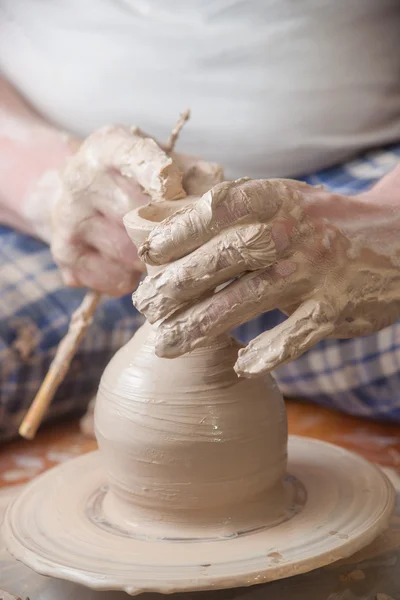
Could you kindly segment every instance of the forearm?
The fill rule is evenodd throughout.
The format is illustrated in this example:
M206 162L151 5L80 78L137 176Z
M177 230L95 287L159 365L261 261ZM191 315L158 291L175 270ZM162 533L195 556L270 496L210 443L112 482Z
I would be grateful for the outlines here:
M388 230L392 230L397 240L400 227L400 163L368 189L351 196L327 190L322 190L317 187L307 193L304 206L307 214L313 218L328 219L334 224L345 231L349 231L350 225L353 231L371 227L371 223L380 224L385 223Z
M68 156L76 150L79 141L58 130L49 124L29 106L10 84L4 79L0 77L0 222L19 229L27 233L40 236L36 224L32 219L29 204L38 183L46 172L63 167ZM42 201L44 214L47 210L45 195Z

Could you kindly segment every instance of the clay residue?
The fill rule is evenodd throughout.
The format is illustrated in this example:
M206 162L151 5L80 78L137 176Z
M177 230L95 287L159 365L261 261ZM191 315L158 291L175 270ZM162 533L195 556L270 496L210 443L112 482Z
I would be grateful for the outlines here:
M278 562L282 560L283 558L282 554L278 552L272 552L267 554L268 557L274 560L274 562Z
M135 305L152 322L163 319L159 326L156 350L159 356L174 357L204 345L211 336L217 336L252 318L275 304L286 282L295 278L298 283L296 293L310 282L305 267L283 261L275 266L278 257L277 244L282 255L289 241L278 226L275 233L268 220L283 219L296 223L297 236L307 237L314 231L297 202L298 191L285 183L265 180L253 181L244 179L233 182L224 182L215 186L194 204L164 220L160 226L155 227L139 251L140 257L149 265L169 264L165 272L146 279L134 296ZM310 321L312 334L320 330L321 322L327 318L323 313L317 318L318 307L310 306L310 312L316 317ZM214 295L214 290L232 280L231 284ZM288 293L288 302L294 302L296 298ZM298 336L306 336L302 328ZM330 334L331 328L324 333Z
M26 360L30 356L37 345L39 340L40 334L35 324L26 319L20 318L14 318L9 323L11 327L15 328L17 334L11 348L18 353L22 360Z
M168 263L189 253L203 245L228 226L264 221L268 218L272 218L279 210L279 202L272 199L267 204L264 200L265 195L268 191L268 185L262 186L258 189L247 187L248 179L243 179L233 182L223 182L216 185L199 199L195 204L163 221L161 225L153 229L144 248L139 248L139 255L148 265L159 265Z
M365 580L366 577L364 572L360 569L356 569L350 572L339 576L340 581L343 583L360 581Z
M158 146L158 144L151 138L146 136L137 128L131 128L134 143L129 153L128 163L126 167L121 166L121 174L129 176L133 174L138 182L154 201L167 200L175 200L183 198L187 195L182 187L183 174L176 165L172 158Z
M133 296L134 304L139 311L145 314L149 322L153 323L176 310L184 302L199 298L209 290L210 286L215 288L245 271L262 269L273 264L276 259L276 252L270 229L267 225L261 223L229 229L223 237L213 239L202 248L201 256L194 253L174 262L167 271L162 271L151 277L147 277ZM207 276L200 278L195 277L199 267L199 260L207 264Z
M128 179L134 179L153 201L172 200L183 198L187 195L182 187L183 173L172 158L157 143L154 139L148 136L136 127L127 128L120 126L107 126L96 132L87 138L78 151L68 162L64 174L64 179L67 183L70 191L89 189L99 172L112 168L117 169L119 173Z
M397 262L393 258L400 250L398 241L394 240L390 212L347 197L339 197L303 183L289 180L243 180L217 184L194 204L168 218L152 230L138 254L150 266L164 266L165 272L146 280L135 295L135 304L151 322L159 321L156 353L163 357L176 357L206 344L211 337L220 335L265 312L278 308L289 317L285 322L253 339L239 354L235 369L239 376L257 377L297 358L324 338L348 338L375 333L398 320L400 304L398 294L400 278ZM386 243L377 246L374 242L375 218L380 236L391 238L392 251ZM347 228L342 217L349 212Z
M336 536L341 539L348 539L349 536L346 534L342 534L335 530L332 530L327 533L332 536Z

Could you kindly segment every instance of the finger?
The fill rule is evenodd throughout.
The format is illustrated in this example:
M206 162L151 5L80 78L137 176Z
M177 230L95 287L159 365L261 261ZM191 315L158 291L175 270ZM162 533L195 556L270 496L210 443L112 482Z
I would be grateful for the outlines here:
M149 202L150 198L143 190L136 180L123 178L118 172L104 173L99 172L96 176L87 192L88 198L84 198L83 201L89 199L92 207L100 212L110 219L122 225L122 221L124 216L139 205L143 205ZM82 204L82 197L77 197L76 202Z
M215 338L266 311L277 307L283 303L283 298L295 296L300 297L304 289L304 283L298 281L298 274L291 268L283 269L285 276L281 275L279 269L290 261L283 261L267 270L247 274L216 293L202 300L194 306L189 306L180 312L173 315L160 324L157 331L156 346L156 352L158 356L171 358L187 353L195 348L204 345L211 338Z
M126 242L120 242L127 233L116 225L112 228L107 224L107 231L103 230L102 217L87 220L88 235L84 241L81 232L79 234L61 230L53 238L51 246L51 252L54 260L61 269L64 282L71 287L89 286L88 280L96 280L96 275L88 274L85 262L87 256L102 257L103 261L95 265L90 257L90 268L102 268L104 273L97 275L101 279L107 276L108 265L113 265L113 270L116 274L110 285L115 286L117 290L115 295L120 295L119 288L124 289L124 293L130 293L136 286L139 278L144 271L144 265L137 257L135 249L127 237ZM94 285L95 289L102 291L107 285L101 284L102 290L99 285ZM115 236L116 248L112 244L112 240ZM104 232L104 243L99 237ZM95 223L94 228L90 228L90 223ZM121 282L118 282L118 277L121 277ZM126 249L126 255L122 256Z
M95 168L102 170L109 168L117 169L123 176L135 179L148 194L155 200L175 200L186 196L182 186L183 174L172 159L152 138L148 137L137 128L127 128L120 126L108 126L94 133L85 141L78 154L82 157L88 157L95 164Z
M186 302L196 299L220 285L248 271L260 270L273 264L276 260L276 252L269 225L258 223L227 230L187 256L173 263L163 271L151 277L147 277L133 296L133 302L137 309L144 314L149 322L153 323L165 317Z
M208 241L224 229L240 223L261 222L267 222L277 213L282 203L279 184L266 180L240 180L235 182L224 182L217 185L194 204L176 213L154 228L149 237L139 250L139 256L147 263L151 265L158 265L165 264L188 254Z
M60 268L65 284L71 287L88 287L110 295L119 296L132 292L137 285L142 271L136 260L127 266L114 261L107 257L103 256L96 250L82 243L73 243L68 239L63 239L58 235L52 242L51 251L54 259Z
M259 376L299 357L318 342L327 337L333 332L336 315L334 307L326 301L318 299L310 299L305 302L285 321L271 330L262 334L250 342L246 348L240 350L235 369L238 375L250 378Z
M85 220L80 224L79 231L79 236L86 245L95 248L100 254L109 259L127 267L131 267L138 259L136 250L123 227L110 221L100 214L96 214L92 219Z
M72 230L84 219L91 215L95 209L114 221L122 224L123 216L139 204L146 204L149 200L149 196L145 194L140 186L135 180L122 177L118 172L104 172L80 167L80 174L77 178L76 170L80 165L70 164L64 174L63 186L64 192L55 209L55 223Z
M102 293L117 297L131 293L136 286L140 276L138 272L125 268L118 263L110 261L94 251L87 251L78 258L74 267L73 272L75 278L78 285L96 290Z
M73 270L75 264L78 259L87 249L83 244L76 240L76 241L67 233L61 230L60 230L57 235L53 237L51 245L51 253L55 262L61 268Z

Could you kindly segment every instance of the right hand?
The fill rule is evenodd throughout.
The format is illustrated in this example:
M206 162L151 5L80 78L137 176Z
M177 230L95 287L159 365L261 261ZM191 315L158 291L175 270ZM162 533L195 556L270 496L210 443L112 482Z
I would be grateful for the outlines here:
M375 333L400 319L400 263L399 170L367 193L354 197L334 193L294 180L244 180L219 184L185 211L179 211L154 228L139 252L147 264L164 267L146 278L134 295L134 304L150 323L157 323L156 355L170 358L182 355L208 343L208 339L216 337L265 312L278 308L289 316L287 320L253 339L239 354L235 369L240 376L256 377L297 358L324 338L348 338Z
M209 187L222 178L222 172L213 165L174 154L172 161L152 140L144 149L137 146L138 138L133 127L109 126L91 134L68 162L64 170L58 174L60 190L53 208L51 249L66 284L72 286L84 286L114 296L120 296L133 291L139 280L143 267L137 256L136 250L123 227L123 216L131 210L150 201L151 197L143 191L137 180L137 176L148 183L149 193L156 193L158 183L170 182L169 195L172 200L174 194L185 193L181 185L182 175L190 173L196 168L207 175L212 175ZM162 177L157 180L156 173L162 173ZM146 153L141 161L142 151ZM190 176L187 183L190 188Z

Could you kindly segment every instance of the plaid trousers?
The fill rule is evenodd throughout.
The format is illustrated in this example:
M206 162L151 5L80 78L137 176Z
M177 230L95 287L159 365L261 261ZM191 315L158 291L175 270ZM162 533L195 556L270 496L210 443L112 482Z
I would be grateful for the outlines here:
M72 312L79 306L85 291L65 287L47 246L40 241L0 225L0 440L9 439L16 434L19 424L46 374L59 342L67 331ZM300 398L361 417L400 422L400 321L376 334L350 340L328 340L321 342L300 358L277 369L274 375L284 395ZM106 299L99 305L94 319L48 412L47 420L82 413L96 390L102 371L111 357L133 334L142 322L142 317L133 309L130 295L119 299ZM310 185L323 184L326 188L339 193L354 194L366 189L400 162L400 144L371 152L345 164L303 177ZM279 311L271 311L239 327L234 333L241 340L246 342L286 319Z

